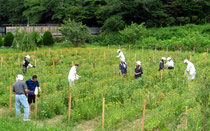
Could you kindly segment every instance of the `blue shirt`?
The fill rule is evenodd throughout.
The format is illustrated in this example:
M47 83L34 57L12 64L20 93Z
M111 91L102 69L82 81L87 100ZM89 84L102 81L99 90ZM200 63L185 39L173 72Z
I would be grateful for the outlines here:
M127 72L127 64L120 64L119 67L120 71L121 69L122 74L126 74Z
M39 87L39 83L40 82L36 81L35 82L30 79L28 79L27 81L26 79L26 84L28 88L29 92L28 95L34 95L35 89L37 87Z

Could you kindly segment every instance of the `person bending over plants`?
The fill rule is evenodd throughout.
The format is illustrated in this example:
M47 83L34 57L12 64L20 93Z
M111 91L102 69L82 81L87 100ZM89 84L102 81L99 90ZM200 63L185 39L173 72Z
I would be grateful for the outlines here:
M24 57L23 65L23 69L22 69L24 76L27 72L27 70L30 66L31 67L35 68L35 66L31 64L30 65L29 59L30 61L30 56L28 55Z
M35 89L38 88L40 92L42 92L41 89L40 85L37 79L37 76L35 75L33 75L31 79L26 80L26 84L28 87L29 92L28 93L28 102L30 107L31 103L35 103ZM31 107L30 110L31 112Z
M187 67L185 71L185 75L187 75L189 81L190 80L194 80L195 79L196 71L194 64L186 59L185 58L184 63L187 64Z
M159 71L164 70L164 61L167 59L164 57L162 57L160 62L159 65Z
M127 74L127 63L125 61L121 60L121 63L119 65L120 75Z
M143 70L141 66L141 62L139 61L136 62L135 75L135 79L137 79L141 78L142 74L143 74Z
M69 85L69 90L70 88L75 86L75 80L78 80L80 76L77 74L77 69L79 68L79 64L75 64L75 65L71 67L68 77Z

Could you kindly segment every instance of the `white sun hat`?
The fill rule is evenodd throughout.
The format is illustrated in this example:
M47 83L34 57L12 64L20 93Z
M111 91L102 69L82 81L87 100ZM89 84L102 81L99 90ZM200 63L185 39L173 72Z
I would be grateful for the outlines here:
M166 60L166 57L162 57L162 60Z
M20 80L21 82L23 80L24 76L20 74L18 74L16 78L16 81Z
M167 59L168 61L171 60L171 57L168 57Z
M189 62L187 58L186 60L185 58L184 63L188 63Z
M30 56L28 55L24 56L29 59L30 59Z
M139 61L136 62L137 65L141 65L141 62Z
M121 50L119 49L117 50L118 54Z

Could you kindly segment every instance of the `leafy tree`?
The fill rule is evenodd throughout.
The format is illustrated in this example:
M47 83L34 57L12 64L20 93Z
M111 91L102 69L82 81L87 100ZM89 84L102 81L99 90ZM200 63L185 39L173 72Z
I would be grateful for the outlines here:
M4 46L8 47L12 46L13 40L14 40L14 36L12 32L7 32L4 39Z
M36 46L39 46L39 48L42 44L43 46L43 41L42 37L39 32L34 31L34 32L31 33L32 37L32 38L35 42Z
M45 31L44 35L43 36L43 44L47 46L52 45L54 44L54 40L52 35L50 31Z
M3 41L1 35L0 36L0 47L3 46Z
M139 25L135 23L131 24L131 25L126 27L124 30L120 31L119 31L122 36L122 38L126 41L127 41L131 44L135 44L136 40L141 40L139 39L143 38L143 36L146 31L146 29L143 23Z
M90 33L86 25L84 25L80 22L76 22L73 20L69 20L71 19L64 21L64 25L63 23L60 29L61 32L64 36L66 40L70 41L75 45L73 46L77 46L89 38L90 34Z
M114 16L112 16L106 20L103 26L103 30L110 31L117 31L121 30L125 27L125 23L123 19L122 21L122 16L118 15Z

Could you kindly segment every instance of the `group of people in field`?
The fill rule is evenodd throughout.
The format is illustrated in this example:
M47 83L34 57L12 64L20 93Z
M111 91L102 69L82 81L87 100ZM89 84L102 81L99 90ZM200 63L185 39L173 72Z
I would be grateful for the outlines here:
M16 95L15 104L16 102L16 116L20 116L21 105L22 106L24 107L24 121L30 121L29 116L31 109L30 107L31 103L35 103L35 97L38 93L38 91L41 92L41 88L36 75L34 75L29 79L25 81L22 80L24 80L24 76L22 74L18 74L20 75L17 75L15 84L13 86L13 91ZM75 86L75 80L77 80L81 77L77 74L77 69L79 68L79 64L74 64L76 65L72 66L69 72L68 79L69 84L69 88L71 88ZM117 58L120 58L119 71L119 75L123 75L127 74L127 65L126 60L124 54L119 48L117 51L118 55ZM174 69L174 62L171 57L165 58L167 57L162 57L159 64L159 71L163 71L165 68L166 65L170 71ZM195 79L196 71L195 67L192 62L188 61L190 60L185 59L184 63L188 65L185 71L186 76L187 74L188 80L193 80ZM136 65L135 69L134 74L135 79L138 79L142 77L143 71L141 63L141 61L136 61ZM28 55L24 57L23 66L22 70L24 75L27 73L28 68L32 67L35 68L37 67L31 64L30 65L29 59L30 61L30 56Z

